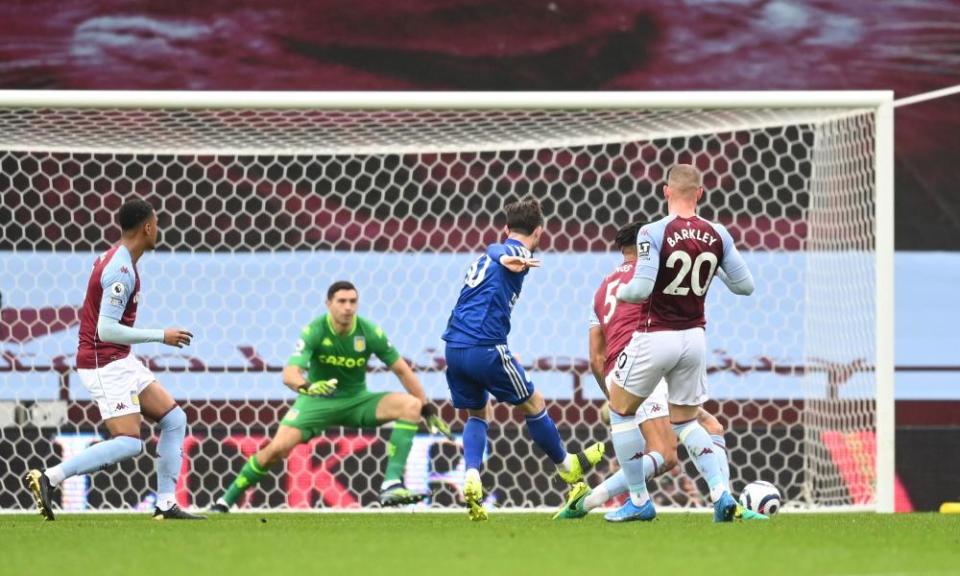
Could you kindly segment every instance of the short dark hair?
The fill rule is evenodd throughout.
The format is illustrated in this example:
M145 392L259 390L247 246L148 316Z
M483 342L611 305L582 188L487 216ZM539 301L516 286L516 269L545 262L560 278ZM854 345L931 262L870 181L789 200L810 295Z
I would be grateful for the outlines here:
M644 223L640 222L632 222L620 228L616 234L615 240L617 248L622 250L627 247L636 246L637 239L640 229L643 227Z
M543 217L540 205L536 199L529 198L506 205L504 209L507 219L507 228L511 231L526 235L530 235L538 227L543 225Z
M118 216L119 223L123 232L127 232L136 228L142 224L154 214L154 209L150 204L141 199L132 199L125 202L120 208Z
M327 292L327 300L332 300L336 292L343 290L350 290L357 291L356 287L349 281L341 280L342 281L337 281L330 285Z

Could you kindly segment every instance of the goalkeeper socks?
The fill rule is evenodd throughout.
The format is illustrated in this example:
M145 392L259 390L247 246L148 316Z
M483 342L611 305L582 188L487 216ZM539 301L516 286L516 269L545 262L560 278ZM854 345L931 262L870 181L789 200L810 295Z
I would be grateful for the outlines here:
M141 452L143 445L141 439L128 436L117 436L108 440L98 443L87 448L75 456L46 471L45 474L52 485L57 486L65 479L80 474L84 474L98 470L115 463L136 456Z
M546 408L535 415L527 415L525 419L529 433L534 441L548 456L553 462L567 471L569 464L566 460L568 455L563 445L558 431L554 423L547 413Z
M644 460L648 459L645 453L645 441L638 427L634 416L624 416L612 411L610 415L613 446L619 463L626 477L631 499L636 506L643 506L649 499L646 483L646 475L644 469ZM662 463L662 455L659 462Z
M418 429L417 423L399 419L395 423L388 445L388 452L389 458L384 477L383 488L388 487L392 484L402 481L406 463L413 441Z
M248 460L223 497L223 499L228 506L232 506L248 488L255 485L261 481L268 471L260 466L255 455Z
M715 502L727 489L726 475L721 467L722 461L717 455L718 448L713 443L710 434L694 419L686 422L673 424L673 428L680 442L684 445L691 456L699 473L706 481L710 489L711 500Z
M175 504L175 489L183 461L182 447L186 431L187 420L184 411L178 406L174 406L158 423L161 429L157 446L157 507L161 510L167 510Z
M724 435L711 435L710 437L712 442L717 448L717 455L721 462L721 468L724 473L725 482L728 487L730 486L730 471L727 451L725 439Z
M468 419L464 428L463 439L465 468L468 470L473 469L478 471L481 465L487 442L488 423L483 419L471 416Z

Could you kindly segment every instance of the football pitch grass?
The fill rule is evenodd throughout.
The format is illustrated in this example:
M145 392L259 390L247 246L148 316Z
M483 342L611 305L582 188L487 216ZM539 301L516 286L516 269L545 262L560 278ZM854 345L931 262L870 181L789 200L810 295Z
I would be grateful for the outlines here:
M216 516L205 522L157 522L144 515L62 515L52 524L32 515L0 515L0 575L173 575L322 574L496 576L507 574L541 575L700 574L948 575L960 573L960 515L784 514L771 521L714 525L710 516L699 514L662 514L655 522L610 525L598 513L579 521L553 521L548 514L493 514L486 523L471 523L464 514L238 514Z

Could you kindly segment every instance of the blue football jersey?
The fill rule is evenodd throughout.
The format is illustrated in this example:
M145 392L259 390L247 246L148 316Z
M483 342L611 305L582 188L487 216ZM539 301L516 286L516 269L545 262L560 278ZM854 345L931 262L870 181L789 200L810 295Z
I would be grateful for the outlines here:
M513 273L499 263L500 256L507 255L531 258L531 252L518 240L508 239L504 244L491 244L485 253L475 260L467 271L457 303L449 318L447 328L442 337L451 347L490 346L506 344L511 327L511 312L519 297L524 279L528 271Z

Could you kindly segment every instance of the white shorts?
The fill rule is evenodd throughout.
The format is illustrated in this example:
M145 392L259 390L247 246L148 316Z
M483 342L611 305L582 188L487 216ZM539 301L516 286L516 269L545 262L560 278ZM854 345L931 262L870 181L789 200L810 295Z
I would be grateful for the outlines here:
M662 379L666 380L669 402L676 405L699 406L707 400L706 369L706 349L705 332L701 327L679 331L635 332L630 342L621 354L612 373L614 382L633 395L648 398L652 396Z
M636 423L639 425L646 421L669 416L668 397L668 388L665 380L661 379L660 383L656 386L653 392L641 405L637 410L636 415Z
M637 408L635 421L638 426L646 421L669 416L669 409L667 399L667 385L665 380L661 379L650 396ZM624 386L614 379L615 370L611 370L606 377L606 382L608 391L612 385Z
M111 362L99 369L77 369L81 381L97 404L103 420L140 412L139 394L152 382L156 380L152 372L137 358L130 354L124 358Z

